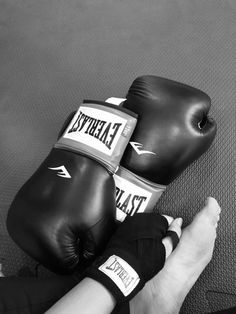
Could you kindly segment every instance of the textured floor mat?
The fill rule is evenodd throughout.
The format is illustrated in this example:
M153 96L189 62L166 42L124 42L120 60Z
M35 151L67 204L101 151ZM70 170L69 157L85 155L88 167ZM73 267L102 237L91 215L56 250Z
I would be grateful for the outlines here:
M222 308L226 309L236 307L236 294L227 294L222 292L214 291L208 291L207 290L206 295L209 305L211 312L215 312L216 311L220 308ZM236 308L235 309L236 311Z

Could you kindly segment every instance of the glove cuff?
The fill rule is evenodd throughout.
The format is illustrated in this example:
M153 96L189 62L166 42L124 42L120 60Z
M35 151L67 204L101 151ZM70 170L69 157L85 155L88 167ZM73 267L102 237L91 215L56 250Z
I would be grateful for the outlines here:
M131 216L137 213L152 212L158 200L166 189L166 186L162 185L152 182L133 173L124 167L120 166L116 173L114 174L114 178L117 190L116 195L116 220L120 221L120 222L124 221L127 216Z
M142 289L145 283L145 282L141 273L139 263L137 259L133 256L127 252L120 250L107 250L106 254L95 261L93 265L86 270L86 276L91 278L99 282L109 290L109 291L115 298L117 303L128 301Z

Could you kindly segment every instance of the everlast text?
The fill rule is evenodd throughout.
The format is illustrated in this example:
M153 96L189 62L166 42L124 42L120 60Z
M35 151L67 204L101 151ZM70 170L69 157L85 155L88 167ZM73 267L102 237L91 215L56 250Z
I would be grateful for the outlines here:
M68 133L77 132L82 132L96 138L104 144L110 149L113 142L118 131L122 125L121 123L115 123L109 122L102 120L97 119L80 112L78 117L69 130Z
M139 195L128 193L121 189L117 187L116 188L116 207L121 210L127 214L132 216L133 214L137 213L141 205L146 202L147 198L146 196Z
M117 260L116 257L115 259L111 264L106 267L106 269L111 271L119 277L123 283L125 287L126 289L134 279L135 278L129 275L129 274L124 268Z

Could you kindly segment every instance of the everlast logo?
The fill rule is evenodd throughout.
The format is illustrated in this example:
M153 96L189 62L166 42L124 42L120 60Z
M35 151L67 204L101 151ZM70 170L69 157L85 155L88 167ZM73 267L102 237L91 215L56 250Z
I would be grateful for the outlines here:
M127 192L123 190L118 187L116 187L116 207L127 214L132 215L138 212L138 211L142 205L146 207L145 201L147 204L147 197L145 196L134 194Z
M124 268L118 261L116 258L114 260L111 264L106 266L106 269L113 272L116 276L120 278L125 288L127 288L132 282L135 278L129 275L129 274Z
M127 262L120 257L116 255L111 255L105 262L105 263L100 266L99 269L101 271L105 274L114 282L124 295L125 296L129 295L132 290L137 286L140 281L140 279L138 273Z
M97 119L85 114L81 111L80 111L78 116L76 120L67 132L68 133L81 132L79 133L87 134L97 139L101 142L109 149L111 149L112 144L115 138L117 133L121 127L123 123L114 123L103 120Z

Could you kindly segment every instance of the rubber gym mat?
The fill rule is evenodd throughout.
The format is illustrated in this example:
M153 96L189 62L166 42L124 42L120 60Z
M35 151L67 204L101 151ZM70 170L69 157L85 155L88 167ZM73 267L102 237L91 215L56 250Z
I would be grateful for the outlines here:
M232 294L220 293L217 291L207 291L206 294L207 299L211 310L211 312L215 312L217 309L217 308L221 307L225 309L232 308L234 305L235 307L236 299L236 294ZM235 309L236 311L236 308Z
M177 179L169 187L156 206L159 211L184 218L184 225L188 224L198 210L202 207L207 196L214 196L219 202L222 208L221 219L213 258L187 297L182 308L182 313L205 313L211 310L220 310L227 305L219 301L217 294L211 294L210 303L206 291L216 291L227 294L234 294L236 290L235 269L235 154L236 148L235 133L235 82L236 64L235 60L236 38L236 2L232 0L157 0L128 0L124 1L92 0L49 1L25 0L0 0L0 145L0 219L0 257L7 275L18 274L22 269L29 269L29 273L34 272L35 262L25 255L10 239L5 228L5 219L8 208L15 194L21 186L37 168L46 156L56 139L58 131L70 111L75 109L84 98L103 100L111 96L124 97L129 86L137 76L145 74L159 75L197 87L208 93L212 99L211 115L216 119L218 126L217 136L209 151L193 164ZM230 299L230 306L235 306L236 302Z

